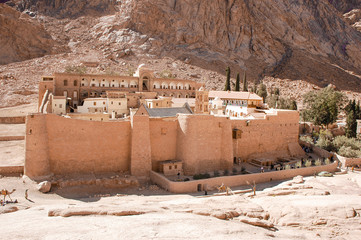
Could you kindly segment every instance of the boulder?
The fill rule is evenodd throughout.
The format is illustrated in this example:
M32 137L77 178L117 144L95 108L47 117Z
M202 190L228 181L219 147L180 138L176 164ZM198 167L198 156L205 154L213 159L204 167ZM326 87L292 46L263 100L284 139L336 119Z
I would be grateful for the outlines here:
M303 176L299 175L295 177L294 177L292 181L292 183L299 184L304 183L304 181Z
M45 193L50 192L51 188L51 182L47 181L42 181L44 182L40 182L37 187L37 188L40 192Z

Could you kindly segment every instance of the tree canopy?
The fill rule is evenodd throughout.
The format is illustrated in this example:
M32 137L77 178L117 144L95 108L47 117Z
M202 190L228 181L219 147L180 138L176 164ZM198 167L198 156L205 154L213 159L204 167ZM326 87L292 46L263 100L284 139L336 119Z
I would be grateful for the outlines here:
M306 108L306 113L308 117L314 124L319 125L323 125L327 127L330 124L336 122L339 111L343 104L345 100L345 96L340 92L336 91L330 87L326 87L319 91L313 91L308 93L304 95L304 99L303 101Z
M263 98L263 101L264 103L267 97L267 89L265 84L261 83L260 83L257 88L256 92L257 94L258 95Z

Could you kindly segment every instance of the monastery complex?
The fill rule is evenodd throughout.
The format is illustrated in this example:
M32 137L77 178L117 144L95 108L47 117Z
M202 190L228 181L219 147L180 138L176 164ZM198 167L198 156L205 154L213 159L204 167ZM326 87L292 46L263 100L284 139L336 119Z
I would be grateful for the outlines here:
M297 111L268 109L263 103L262 98L251 92L213 91L206 91L203 84L188 80L156 78L150 70L141 65L134 76L85 75L58 73L43 78L39 85L39 112L26 116L26 149L25 174L33 179L44 178L54 175L118 172L127 172L133 176L148 179L151 171L169 176L174 175L188 176L213 171L231 169L236 163L256 161L266 167L280 157L288 158L305 155L298 142L299 126L299 115Z

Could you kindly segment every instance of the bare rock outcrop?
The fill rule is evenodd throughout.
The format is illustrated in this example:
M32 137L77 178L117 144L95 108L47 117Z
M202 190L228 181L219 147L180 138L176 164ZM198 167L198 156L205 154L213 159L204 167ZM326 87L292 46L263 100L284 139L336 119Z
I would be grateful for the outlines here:
M270 76L282 78L307 80L322 86L332 83L343 89L352 89L359 88L361 80L358 76L352 75L350 71L361 75L361 53L359 49L361 42L361 37L354 29L344 22L341 14L327 1L310 0L297 2L286 0L275 2L270 0L264 1L207 1L145 0L143 1L128 1L126 5L121 7L121 18L116 21L120 27L133 30L162 42L161 46L158 50L160 55L168 55L182 59L191 58L193 64L222 72L227 64L237 71L247 70L251 78L263 78L263 76Z
M60 18L64 18L68 17L73 18L86 15L91 16L98 16L108 14L113 14L116 10L116 5L121 1L113 0L12 0L9 4L16 7L20 12L26 11L29 13L39 13L43 15Z
M0 64L5 64L13 62L22 61L29 59L43 56L52 53L52 49L55 44L55 42L42 26L37 22L33 20L27 15L23 14L4 4L0 4L0 31L1 35L0 42Z

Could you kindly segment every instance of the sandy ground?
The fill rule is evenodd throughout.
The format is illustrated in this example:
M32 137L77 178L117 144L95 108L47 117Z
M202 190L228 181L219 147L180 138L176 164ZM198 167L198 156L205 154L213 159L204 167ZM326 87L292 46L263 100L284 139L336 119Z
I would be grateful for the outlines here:
M21 105L13 107L0 108L0 117L4 117L21 116L25 116L29 113L33 113L37 112L37 105L36 103L33 103L29 104Z
M19 140L17 141L0 141L0 167L3 166L22 166L24 165L25 157L25 152L24 148L25 142L24 140Z
M249 194L226 196L206 196L199 194L190 194L174 195L158 189L152 185L141 190L137 188L127 189L102 189L95 187L72 187L61 189L55 189L46 195L36 191L36 184L27 179L17 178L0 178L0 188L17 189L11 196L20 202L16 204L9 204L4 207L0 207L0 217L2 235L8 239L196 239L332 239L358 239L361 234L361 173L350 173L329 178L315 177L307 177L305 183L296 184L291 181L262 184L256 186L259 190L254 197ZM1 214L4 210L15 206L19 209L14 212ZM29 198L31 202L24 199L25 189L29 189ZM240 221L261 223L262 227L258 227ZM49 213L56 213L60 216L48 216ZM227 215L229 220L222 220Z
M0 124L0 137L3 136L25 136L25 124Z

